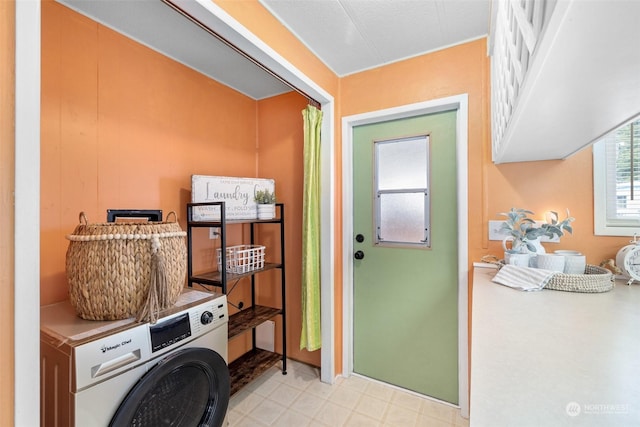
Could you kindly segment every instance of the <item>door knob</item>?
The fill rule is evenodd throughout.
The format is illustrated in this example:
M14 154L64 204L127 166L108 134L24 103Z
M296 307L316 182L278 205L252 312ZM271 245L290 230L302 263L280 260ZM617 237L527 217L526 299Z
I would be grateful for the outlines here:
M360 260L362 260L364 257L364 252L360 250L357 250L354 255L355 259Z

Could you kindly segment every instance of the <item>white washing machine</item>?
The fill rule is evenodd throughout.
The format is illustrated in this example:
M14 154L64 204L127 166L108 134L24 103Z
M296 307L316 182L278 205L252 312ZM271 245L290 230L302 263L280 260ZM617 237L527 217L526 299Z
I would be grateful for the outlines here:
M229 374L227 366L228 313L226 296L185 289L174 307L163 311L155 324L135 323L134 319L115 321L90 321L79 318L69 301L41 307L41 414L43 426L209 426L218 427L223 424L229 400Z

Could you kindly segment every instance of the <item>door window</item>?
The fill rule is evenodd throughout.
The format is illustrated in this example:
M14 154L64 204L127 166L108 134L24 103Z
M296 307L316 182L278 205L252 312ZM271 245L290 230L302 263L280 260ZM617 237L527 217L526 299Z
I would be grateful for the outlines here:
M424 135L380 141L374 141L375 149L374 191L375 197L375 244L398 244L422 247L430 247L429 188L429 135Z

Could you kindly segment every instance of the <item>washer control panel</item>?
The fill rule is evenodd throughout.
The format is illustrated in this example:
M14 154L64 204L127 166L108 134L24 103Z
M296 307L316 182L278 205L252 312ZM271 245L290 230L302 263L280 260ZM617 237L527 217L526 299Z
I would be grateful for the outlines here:
M190 313L192 329L195 334L201 334L228 323L228 313L226 296L222 296L220 297L191 309Z
M155 325L149 325L149 332L151 343L151 351L154 353L172 346L183 340L191 337L195 338L215 328L222 326L226 327L228 319L226 296L222 296L206 302L166 318L159 320Z
M149 325L149 331L151 342L151 351L154 353L170 346L190 337L192 334L188 311L168 319L160 321L153 325Z

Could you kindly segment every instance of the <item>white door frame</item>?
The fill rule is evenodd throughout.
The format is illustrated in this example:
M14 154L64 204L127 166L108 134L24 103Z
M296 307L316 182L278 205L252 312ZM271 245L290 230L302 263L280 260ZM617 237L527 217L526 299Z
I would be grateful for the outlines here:
M16 426L34 426L40 424L40 405L34 406L34 400L38 403L38 397L34 397L34 390L39 390L40 374L36 367L40 366L39 340L40 276L39 256L40 248L40 88L41 1L15 1L15 175L14 276L14 311L14 422Z
M39 389L39 370L32 368L39 365L39 307L40 303L39 252L39 218L40 187L39 180L40 148L40 65L41 43L40 1L25 0L16 2L16 105L15 214L16 222L14 231L17 236L15 246L15 310L14 319L15 323L14 408L16 425L36 425L40 422L39 405L34 408L33 390ZM323 118L321 133L321 260L333 260L335 252L334 238L335 222L334 201L335 185L334 130L334 98L326 91L257 37L225 11L210 0L174 0L178 4L215 28L217 32L283 78L322 104ZM334 292L333 288L334 262L322 262L321 271L321 318L322 338L321 361L321 381L333 384L335 375Z
M467 158L468 144L468 94L462 94L413 104L343 117L342 122L342 137L343 221L343 375L348 376L353 373L353 202L353 127L362 125L453 110L457 110L456 127L457 198L458 213L458 370L459 404L462 416L468 418L469 411L468 388L468 226L468 162Z

